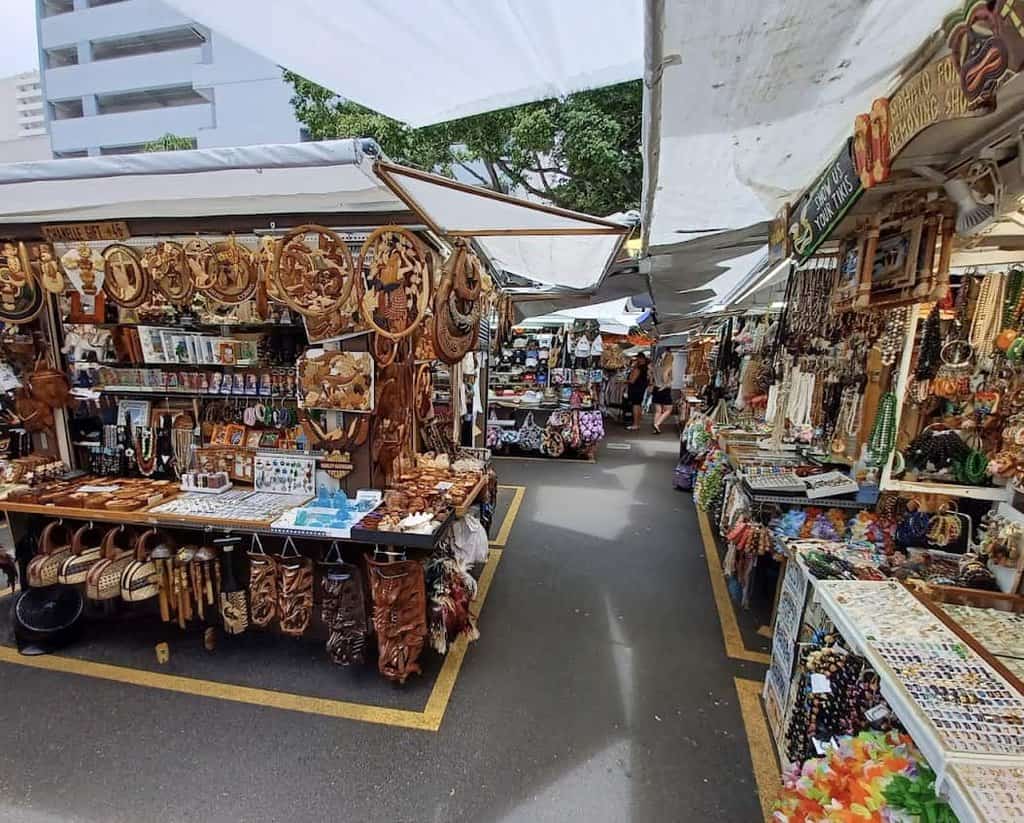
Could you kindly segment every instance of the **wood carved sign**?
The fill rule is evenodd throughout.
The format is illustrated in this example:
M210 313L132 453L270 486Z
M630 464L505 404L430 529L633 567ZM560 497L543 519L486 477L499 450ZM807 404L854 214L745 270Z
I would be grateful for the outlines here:
M50 242L75 243L89 241L122 241L131 238L127 223L123 221L109 221L107 222L81 223L50 226L41 226L41 232L44 238Z
M864 190L853 159L852 140L848 139L836 157L797 202L792 211L788 230L794 252L800 262L807 260L829 236L832 231Z
M943 19L943 31L969 108L991 109L995 104L997 88L1018 69L1010 65L1010 47L1014 49L1014 59L1019 59L1021 45L1019 23L1021 15L1016 3L996 2L992 0L966 0L963 5Z

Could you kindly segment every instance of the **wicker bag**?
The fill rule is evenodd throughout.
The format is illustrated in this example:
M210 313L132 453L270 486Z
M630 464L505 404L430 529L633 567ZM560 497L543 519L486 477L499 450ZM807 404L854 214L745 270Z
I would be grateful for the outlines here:
M120 596L127 602L140 602L155 598L159 595L159 574L156 564L150 557L153 548L166 542L165 536L155 529L150 529L142 534L136 541L134 559L124 567L120 580Z
M120 585L122 574L128 565L135 560L136 533L122 525L109 530L103 539L101 559L90 567L86 579L86 597L91 600L102 601L116 599L122 594Z
M101 560L102 544L105 535L104 530L90 523L79 528L74 534L72 540L71 552L61 565L58 572L58 582L67 585L83 584L91 567Z
M27 579L29 587L43 587L58 583L58 573L61 565L71 554L72 531L60 520L47 523L41 534L38 554L29 563L27 569Z

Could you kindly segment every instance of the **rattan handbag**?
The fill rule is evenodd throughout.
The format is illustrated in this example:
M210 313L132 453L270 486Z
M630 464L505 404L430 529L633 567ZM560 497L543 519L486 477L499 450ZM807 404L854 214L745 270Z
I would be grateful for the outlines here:
M58 583L58 573L62 564L71 554L72 531L64 525L62 519L48 523L44 528L40 537L38 554L27 565L27 579L29 587L43 587Z
M252 624L259 627L267 627L277 615L278 605L278 572L276 559L266 554L258 535L254 534L248 556L250 563L249 590L250 598L250 619Z
M90 522L77 530L73 535L71 553L62 563L58 572L58 582L67 585L83 584L91 567L101 559L102 543L106 533L101 529Z
M104 538L101 550L101 559L90 567L86 579L86 597L91 600L102 601L116 599L121 595L120 583L122 574L126 568L135 558L136 533L122 525L109 530Z
M155 529L150 529L142 534L136 541L134 559L124 567L120 580L120 596L127 602L141 602L159 596L159 575L156 564L150 557L153 548L167 542L167 538Z
M278 612L280 629L282 633L293 636L300 636L306 631L312 618L314 597L313 560L299 554L292 539L288 537L282 552L277 558L279 575Z

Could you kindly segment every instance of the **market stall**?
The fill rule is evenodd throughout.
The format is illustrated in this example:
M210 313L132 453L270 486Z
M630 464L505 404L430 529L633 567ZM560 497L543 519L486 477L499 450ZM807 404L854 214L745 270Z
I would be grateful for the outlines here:
M702 411L687 424L674 483L689 490L719 537L724 571L739 605L748 606L760 574L774 578L771 660L762 697L785 777L776 817L781 821L844 819L843 815L924 814L935 820L1012 820L1022 815L1015 793L1003 790L1024 774L1024 683L1020 680L1019 615L1024 612L1021 496L1022 290L1024 271L1020 143L1006 137L1020 130L1020 27L976 28L977 3L945 19L944 39L922 50L891 96L877 99L852 125L852 135L797 200L781 210L771 230L768 259L756 273L791 266L783 296L751 303L752 286L737 303L702 319L686 344L689 383L701 389ZM1001 22L1014 18L1013 3L1001 3Z
M369 142L338 142L10 166L1 173L4 294L0 314L7 328L2 342L7 374L5 405L13 429L34 433L35 443L11 437L4 454L3 508L18 542L16 569L22 587L14 630L21 646L48 649L70 640L82 612L123 621L154 619L203 636L212 650L219 635L261 630L320 644L326 660L342 665L376 663L383 677L400 682L420 670L418 660L427 648L443 654L458 635L477 636L469 608L477 587L471 568L487 558L487 536L497 488L489 450L475 447L459 424L472 396L472 377L489 355L491 318L508 314L497 281L503 274L465 226L443 234L394 178L402 168L380 163ZM559 236L531 206L501 199L501 214L523 217L523 249ZM587 217L558 215L561 224Z

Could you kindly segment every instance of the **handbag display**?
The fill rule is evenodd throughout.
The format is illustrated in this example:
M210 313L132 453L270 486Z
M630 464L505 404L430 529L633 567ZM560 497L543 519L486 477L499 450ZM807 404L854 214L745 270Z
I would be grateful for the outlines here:
M326 646L328 656L333 664L345 666L364 663L365 649L369 626L364 595L363 577L358 566L345 563L341 557L340 548L336 541L331 546L322 564L321 591L321 618L330 631Z
M108 530L102 542L100 560L91 566L86 577L86 599L100 601L111 600L119 597L121 592L120 583L123 571L135 558L136 533L122 525Z
M421 669L417 662L424 646L428 630L427 625L424 567L419 562L408 560L385 562L367 560L373 604L373 622L378 642L378 669L384 677L403 683L411 673L419 673Z
M258 535L254 534L251 547L248 553L250 564L249 591L250 599L250 619L253 625L260 627L267 627L277 615L278 601L277 561L271 556L266 554Z
M543 438L543 430L535 423L532 411L528 412L518 432L518 443L521 449L532 451L539 451L541 447Z
M278 596L278 614L281 633L293 636L301 636L309 626L313 610L313 564L312 560L299 554L291 537L287 537L281 554L278 558L279 589Z
M73 534L70 528L64 525L62 519L48 523L44 528L40 536L38 554L32 558L27 567L27 579L29 587L43 587L58 583L58 573L62 563L71 555Z
M73 585L86 582L87 575L92 566L101 560L102 545L105 534L102 528L96 526L90 522L76 530L72 538L71 553L62 563L58 571L58 582L65 585Z
M124 567L120 581L120 597L127 602L140 602L155 598L159 595L159 576L156 563L151 557L152 549L166 542L166 538L155 528L142 533L136 541L134 559Z

